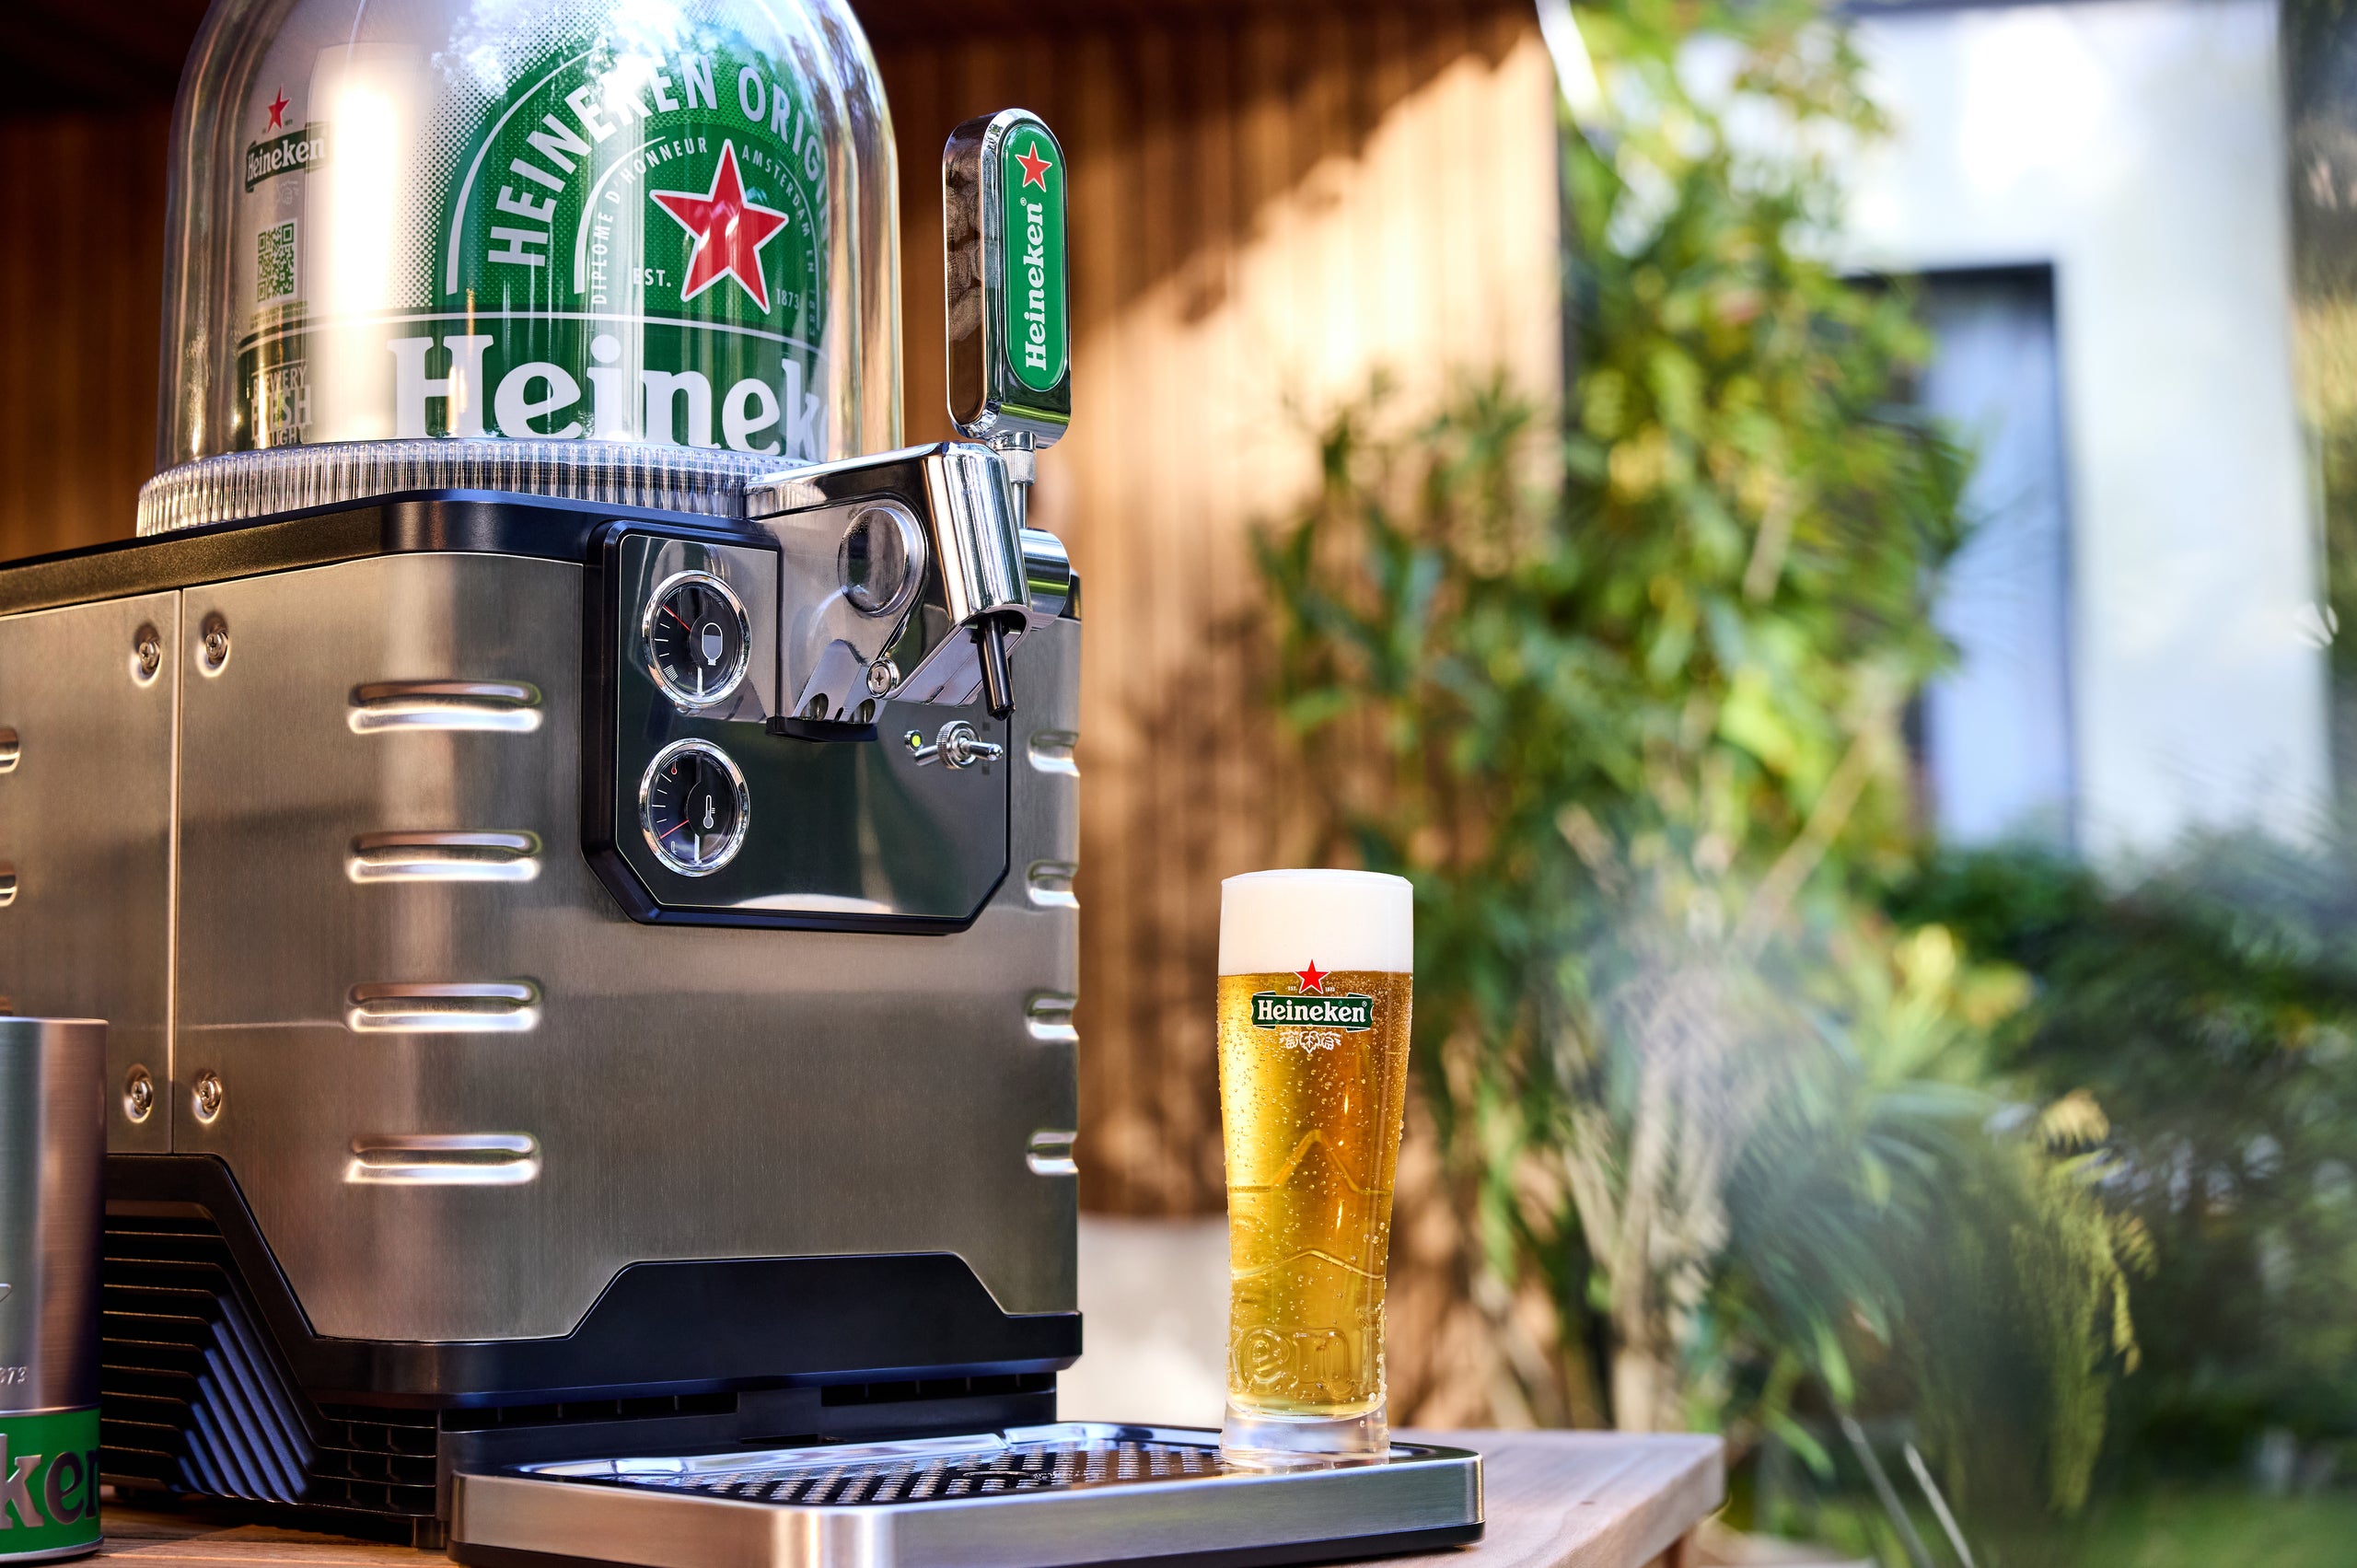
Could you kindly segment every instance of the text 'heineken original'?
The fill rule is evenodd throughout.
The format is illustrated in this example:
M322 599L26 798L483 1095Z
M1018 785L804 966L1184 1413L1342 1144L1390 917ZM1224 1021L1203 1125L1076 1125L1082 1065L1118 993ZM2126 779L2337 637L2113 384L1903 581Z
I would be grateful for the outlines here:
M699 3L621 6L545 0L493 6L457 0L368 6L335 0L284 6L232 1L216 6L198 44L182 108L168 316L165 464L235 450L325 442L435 436L652 442L813 462L897 444L893 149L864 42L839 6ZM249 24L282 13L265 37Z

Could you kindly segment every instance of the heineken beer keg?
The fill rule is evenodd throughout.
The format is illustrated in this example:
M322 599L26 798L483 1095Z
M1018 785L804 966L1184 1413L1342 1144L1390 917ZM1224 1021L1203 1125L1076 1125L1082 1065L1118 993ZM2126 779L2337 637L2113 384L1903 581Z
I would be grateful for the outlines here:
M34 1562L82 1554L99 1545L99 1336L105 1024L0 1016L0 1562Z
M886 102L866 41L840 0L218 0L190 55L175 115L158 458L165 470L225 454L343 443L439 440L641 448L672 451L684 471L830 459L898 446L900 420L896 180ZM143 532L207 519L172 512L168 494L143 506ZM354 489L321 467L322 504ZM577 471L579 453L547 459Z

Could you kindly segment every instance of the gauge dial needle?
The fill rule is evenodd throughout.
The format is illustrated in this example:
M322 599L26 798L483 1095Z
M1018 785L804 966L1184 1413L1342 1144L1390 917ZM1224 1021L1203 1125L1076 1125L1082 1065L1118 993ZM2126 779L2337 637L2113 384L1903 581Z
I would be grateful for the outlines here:
M658 836L658 841L667 839L682 829L691 825L688 819L683 818L679 822L674 824L674 826Z
M693 627L682 618L667 603L662 607L665 613L668 615L685 630L690 631L692 634Z

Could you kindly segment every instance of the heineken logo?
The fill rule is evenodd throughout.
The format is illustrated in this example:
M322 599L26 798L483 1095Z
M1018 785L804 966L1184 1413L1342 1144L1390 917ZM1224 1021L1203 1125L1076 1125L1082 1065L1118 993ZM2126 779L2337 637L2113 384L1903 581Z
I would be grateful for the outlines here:
M314 122L267 140L250 144L244 160L244 187L249 193L264 181L282 174L311 170L324 165L327 156L326 126Z
M1252 1023L1260 1028L1311 1028L1363 1032L1374 1028L1374 998L1363 993L1327 995L1324 988L1330 972L1319 970L1314 961L1302 971L1295 971L1298 993L1261 992L1252 995Z
M1006 354L1020 383L1035 391L1049 391L1065 377L1069 360L1068 300L1065 237L1065 180L1060 150L1042 125L1024 122L1008 134L1001 147L1000 181L1004 202L1004 223L1009 249L1004 292Z
M765 314L770 309L770 296L760 257L761 248L789 224L788 215L749 201L738 172L734 144L725 141L709 189L702 192L650 191L651 199L687 231L692 245L687 274L680 285L681 301L692 299L725 278L733 279L755 306Z
M100 1477L98 1411L87 1410L0 1415L0 1553L35 1557L98 1542Z

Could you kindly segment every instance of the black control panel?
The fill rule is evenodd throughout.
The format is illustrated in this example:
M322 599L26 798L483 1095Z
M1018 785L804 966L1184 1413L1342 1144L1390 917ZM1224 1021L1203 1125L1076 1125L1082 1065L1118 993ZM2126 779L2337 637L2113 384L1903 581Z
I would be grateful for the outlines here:
M1007 868L1009 769L1006 760L948 768L900 739L912 730L932 738L960 720L1005 759L1009 726L980 704L871 703L838 722L815 722L782 712L777 662L780 563L777 546L760 531L616 522L594 541L589 575L584 846L598 875L633 918L645 922L884 931L950 932L970 925L996 889Z

